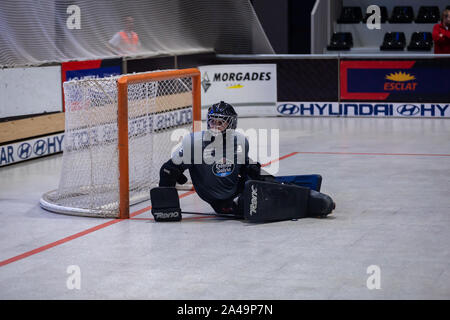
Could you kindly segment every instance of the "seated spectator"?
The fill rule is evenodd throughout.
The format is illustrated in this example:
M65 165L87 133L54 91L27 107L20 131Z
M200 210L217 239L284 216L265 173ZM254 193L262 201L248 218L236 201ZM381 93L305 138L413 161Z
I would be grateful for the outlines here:
M140 42L137 33L133 31L134 27L134 17L129 16L124 19L124 29L114 34L114 35L108 43L110 49L116 54L126 54L135 53L139 50L140 46Z
M441 22L435 25L434 24L432 35L434 43L434 53L439 54L446 54L444 53L450 54L450 9L444 9Z

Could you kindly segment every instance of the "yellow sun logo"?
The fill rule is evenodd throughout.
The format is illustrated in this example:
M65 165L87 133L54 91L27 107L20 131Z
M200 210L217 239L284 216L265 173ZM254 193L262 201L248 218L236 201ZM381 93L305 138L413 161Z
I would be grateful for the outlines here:
M386 76L386 79L399 82L403 82L417 79L412 75L408 74L404 72L394 72L396 73L392 73Z
M235 85L229 86L226 88L230 89L234 89L243 88L243 85L237 84Z

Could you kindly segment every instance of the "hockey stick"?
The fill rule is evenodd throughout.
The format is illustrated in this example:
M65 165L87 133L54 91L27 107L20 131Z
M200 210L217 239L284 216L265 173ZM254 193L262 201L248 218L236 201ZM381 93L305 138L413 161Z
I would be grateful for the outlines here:
M200 215L207 216L223 217L233 219L244 219L244 217L239 215L229 214L208 213L191 212L182 211L181 213L184 214Z

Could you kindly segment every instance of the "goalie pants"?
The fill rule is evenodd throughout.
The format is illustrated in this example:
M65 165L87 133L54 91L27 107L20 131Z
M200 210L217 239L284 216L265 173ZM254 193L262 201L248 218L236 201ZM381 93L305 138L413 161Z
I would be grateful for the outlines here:
M218 200L210 202L209 203L216 213L221 214L227 215L227 214L239 216L244 216L244 211L242 193L234 197L235 198L224 200Z

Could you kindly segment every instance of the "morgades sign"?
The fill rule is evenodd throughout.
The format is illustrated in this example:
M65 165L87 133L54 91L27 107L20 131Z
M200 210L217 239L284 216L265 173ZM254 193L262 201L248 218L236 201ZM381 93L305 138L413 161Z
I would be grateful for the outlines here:
M217 65L203 66L199 67L202 77L202 106L207 107L222 100L235 106L248 106L275 105L277 101L277 83L276 64L232 64L228 65Z

